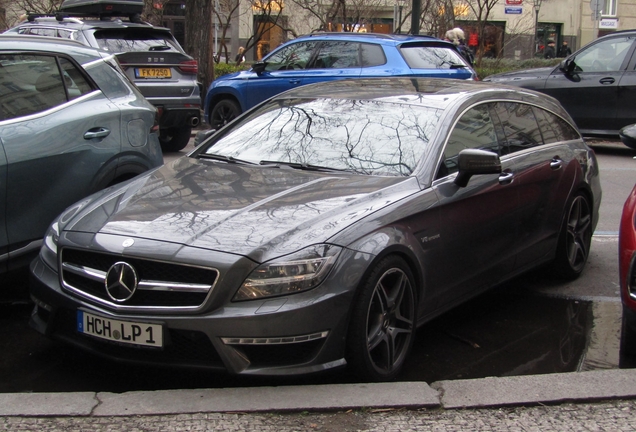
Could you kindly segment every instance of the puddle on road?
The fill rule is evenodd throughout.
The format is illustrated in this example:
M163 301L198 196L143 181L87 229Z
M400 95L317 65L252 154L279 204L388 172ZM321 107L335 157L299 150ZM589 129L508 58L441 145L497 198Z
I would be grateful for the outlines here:
M533 295L506 294L503 290L495 290L455 309L420 329L405 371L399 379L405 381L427 381L479 378L494 376L530 375L600 369L618 368L621 308L620 301L597 303Z

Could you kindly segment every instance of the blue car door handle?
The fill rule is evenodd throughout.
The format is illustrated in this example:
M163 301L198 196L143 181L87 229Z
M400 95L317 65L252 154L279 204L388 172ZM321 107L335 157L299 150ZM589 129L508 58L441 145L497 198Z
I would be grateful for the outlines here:
M102 138L107 136L110 134L110 130L106 128L102 127L97 127L99 128L94 128L87 131L84 135L84 139L88 140L96 138Z
M290 84L299 84L300 82L300 80L298 79L291 79L289 80Z
M563 161L559 158L557 157L555 157L551 160L550 165L550 166L552 170L556 170L560 169L563 165Z

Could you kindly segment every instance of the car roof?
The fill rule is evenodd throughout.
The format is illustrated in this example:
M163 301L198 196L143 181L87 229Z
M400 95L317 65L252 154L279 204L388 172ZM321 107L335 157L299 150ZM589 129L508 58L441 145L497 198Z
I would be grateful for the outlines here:
M77 41L68 39L53 37L30 35L0 34L0 50L33 51L48 51L71 55L79 61L83 63L111 55L111 54L92 47L87 46Z
M317 32L315 33L300 36L292 41L295 41L313 39L328 40L342 40L362 42L372 42L384 44L397 45L408 42L447 42L435 37L424 35L411 35L389 34L374 33L338 32Z
M275 99L321 98L336 99L372 100L380 102L419 105L444 109L452 105L470 100L474 102L482 100L487 101L499 100L532 103L555 112L569 119L566 112L556 99L542 93L518 87L467 80L446 79L438 78L373 78L353 79L323 82L299 87L280 94Z

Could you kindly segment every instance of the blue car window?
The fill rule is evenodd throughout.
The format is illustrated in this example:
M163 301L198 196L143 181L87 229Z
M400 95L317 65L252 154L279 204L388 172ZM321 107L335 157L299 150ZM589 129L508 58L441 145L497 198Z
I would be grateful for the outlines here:
M316 45L316 42L302 42L299 43L288 45L277 51L265 60L266 64L265 71L269 71L269 72L281 70L305 69L310 59Z
M384 51L380 45L365 43L360 43L361 61L361 65L364 67L378 66L386 64L387 60Z
M8 54L0 56L0 114L0 119L5 120L37 113L54 107L67 101L65 89L55 56L33 55Z
M441 46L429 46L407 45L400 46L400 51L404 57L409 67L416 69L450 69L458 65L468 65L460 54L450 48Z

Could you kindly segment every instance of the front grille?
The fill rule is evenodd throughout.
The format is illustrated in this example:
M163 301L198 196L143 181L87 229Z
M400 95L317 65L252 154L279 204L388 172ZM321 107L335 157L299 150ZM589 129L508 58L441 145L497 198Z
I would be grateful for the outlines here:
M218 275L217 270L183 265L88 251L65 248L61 251L62 268L61 272L64 288L95 302L119 309L142 308L198 308L203 304L213 287ZM116 303L108 294L105 287L105 279L108 271L116 262L125 262L135 269L139 281L137 289L130 299Z
M157 364L170 364L184 366L218 368L224 368L223 363L208 337L202 332L166 328L164 336L164 347L160 349L156 348L138 347L100 339L79 333L76 328L77 320L75 311L64 309L58 309L54 335L63 340L90 350L107 357L120 359L128 361Z

